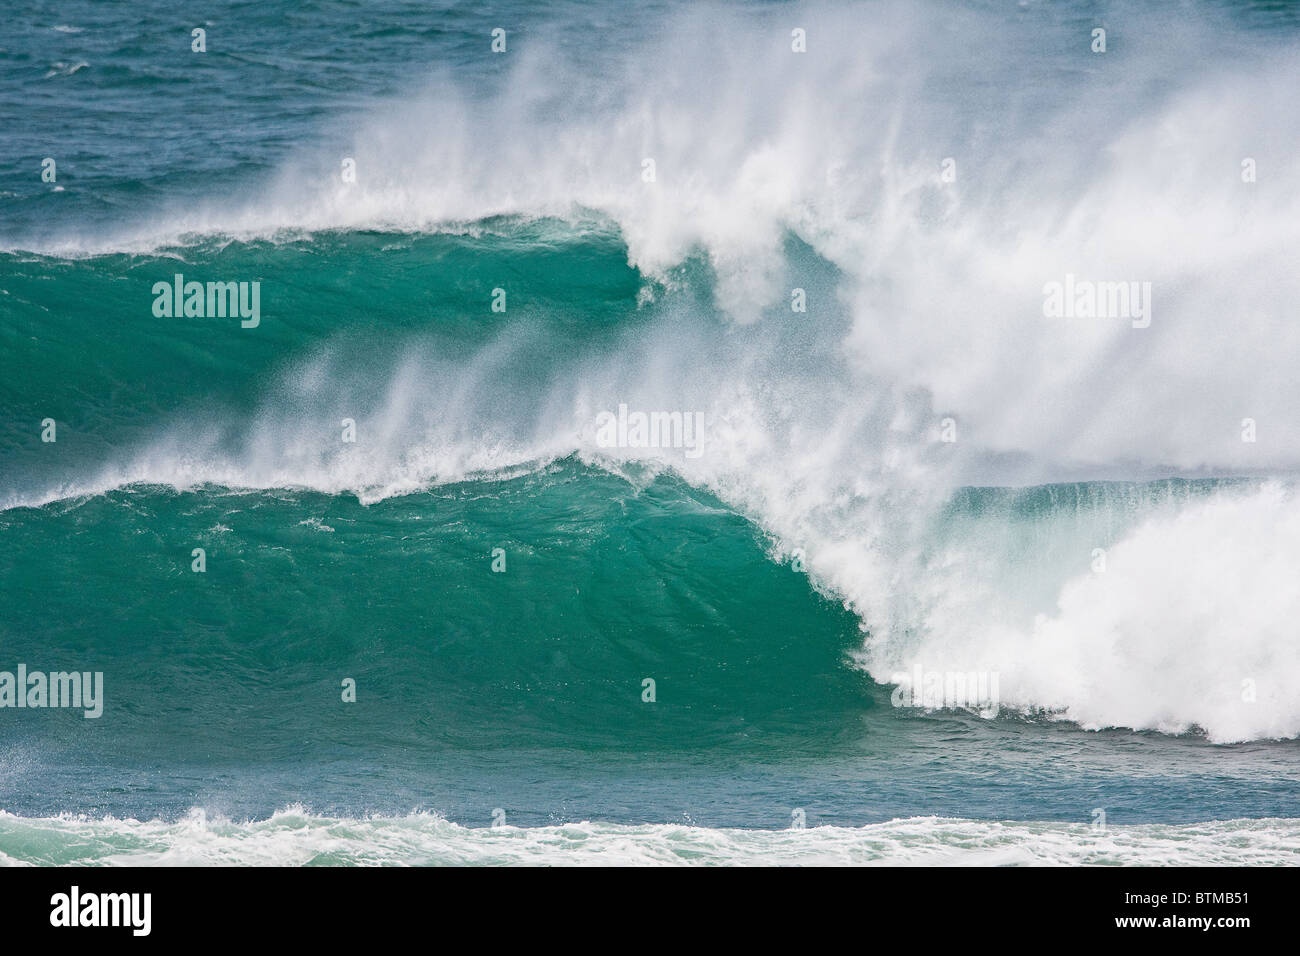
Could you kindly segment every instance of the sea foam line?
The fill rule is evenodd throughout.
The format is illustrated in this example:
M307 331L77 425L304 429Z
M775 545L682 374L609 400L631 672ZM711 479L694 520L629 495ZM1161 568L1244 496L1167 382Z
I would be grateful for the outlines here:
M179 821L73 817L26 818L0 812L0 860L8 865L519 865L649 865L654 866L775 865L1300 865L1300 820L1283 818L1216 821L1190 824L1094 825L1047 822L1008 822L928 817L905 818L860 827L822 826L783 830L715 828L677 824L628 825L587 821L540 827L464 827L431 813L357 818L322 817L295 806L277 812L265 820L237 823L196 809Z

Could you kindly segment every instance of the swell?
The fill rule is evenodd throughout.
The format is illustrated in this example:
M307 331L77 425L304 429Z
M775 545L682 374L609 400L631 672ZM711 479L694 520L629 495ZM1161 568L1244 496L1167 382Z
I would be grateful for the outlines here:
M380 412L403 367L427 358L423 376L430 387L462 367L501 356L494 369L502 379L541 380L564 353L613 347L618 326L636 320L636 296L644 283L609 230L578 231L550 222L479 223L462 235L337 234L286 243L206 242L152 256L113 255L74 260L12 254L0 255L0 340L4 355L0 399L13 412L0 423L0 438L8 464L0 501L32 503L83 491L105 490L131 480L167 481L174 476L142 466L122 476L104 472L130 467L132 450L147 456L149 445L179 432L196 481L213 480L235 485L313 484L308 471L268 480L200 470L202 461L237 457L231 449L260 417L305 415L311 402L354 417ZM155 282L171 283L179 273L189 281L260 281L265 321L256 329L243 329L238 318L158 319L153 312ZM62 431L51 445L29 426L50 417ZM492 312L493 290L505 285L510 313ZM317 426L337 430L331 415L318 407ZM438 411L431 399L422 422ZM517 462L537 457L522 448Z
M882 684L914 671L998 673L1006 712L1051 713L1091 727L1124 726L1204 734L1217 741L1296 736L1300 729L1296 655L1285 635L1298 612L1283 581L1300 537L1289 479L1056 485L1018 492L960 488L963 474L997 475L999 458L977 445L939 441L932 401L924 392L905 394L839 352L851 314L828 309L816 325L774 307L762 321L736 327L716 306L715 270L698 260L666 280L649 279L628 265L616 236L513 221L467 236L336 235L284 244L233 244L174 258L109 257L67 262L7 257L7 393L20 414L9 421L5 497L12 528L41 515L85 515L109 499L120 507L154 500L156 486L220 501L227 491L342 495L371 506L469 482L493 485L514 475L548 475L552 463L584 469L568 488L643 487L664 472L717 498L765 535L767 554L808 571L807 582L854 610L865 633L856 659ZM254 331L231 319L158 320L150 309L152 283L178 270L194 276L267 275L266 320ZM597 418L620 405L701 413L707 438L697 458L682 448L605 447L598 439ZM842 274L792 238L786 254L813 291L834 289ZM687 601L669 615L679 634L691 634ZM59 441L43 442L36 422L56 418ZM495 281L506 283L507 310L491 311ZM189 551L141 561L158 571ZM49 633L50 623L33 615L27 633ZM155 521L163 528L179 518L166 508ZM97 301L93 316L71 305ZM67 282L42 281L51 269Z

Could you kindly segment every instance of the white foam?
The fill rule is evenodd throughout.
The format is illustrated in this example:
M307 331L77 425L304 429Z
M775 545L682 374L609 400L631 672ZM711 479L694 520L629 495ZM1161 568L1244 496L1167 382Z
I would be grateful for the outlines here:
M1115 534L1114 544L1082 534L1072 553L1030 548L1014 557L975 524L965 540L951 543L916 572L926 577L923 622L905 639L876 642L863 655L868 668L878 676L911 670L998 673L1003 706L1028 711L1047 709L1091 729L1120 726L1179 733L1199 728L1214 742L1300 736L1300 647L1293 637L1300 617L1300 590L1292 581L1300 556L1300 505L1292 492L1273 482L1259 488L1226 490L1133 520L1135 527ZM1022 532L1057 535L1075 517L1067 513ZM1096 570L1093 543L1108 545ZM1036 602L1030 596L1038 586L1045 592Z
M277 382L254 421L204 434L182 421L103 473L10 504L138 482L311 487L372 501L476 473L528 468L574 451L611 467L647 457L712 490L772 533L778 556L801 548L815 584L851 604L872 634L862 659L878 679L919 660L929 670L1000 670L1010 703L1058 712L1087 725L1206 731L1216 741L1300 734L1300 664L1294 644L1296 504L1281 485L1125 519L1081 537L1063 520L1018 543L979 549L1007 526L991 516L968 542L936 543L936 511L954 485L1113 475L1300 472L1300 325L1291 320L1300 294L1300 194L1300 116L1292 106L1300 75L1294 40L1272 50L1205 11L1154 31L1138 9L1124 12L1122 45L1102 58L1086 55L1087 32L1021 12L998 20L936 5L886 4L871 10L811 5L753 14L709 8L665 25L663 34L625 51L604 50L598 76L545 45L520 45L504 89L480 94L475 81L443 72L421 94L378 106L354 134L313 146L249 201L171 210L132 233L66 246L91 250L189 233L276 236L287 230L459 228L492 215L608 216L622 230L631 263L660 278L698 249L717 272L716 304L736 325L668 310L628 333L615 352L575 356L530 385L501 372L528 345L502 337L464 368L415 348L374 394L335 375L341 359L330 347ZM704 412L708 445L702 458L602 449L593 439L595 415L618 405ZM1066 275L1153 283L1152 323L1044 318L1043 285ZM836 287L817 286L810 259L785 254L792 234L841 272ZM366 407L366 443L349 449L334 436L341 417ZM1094 577L1087 558L1094 547L1110 549L1110 570ZM791 286L811 289L808 314L789 313ZM790 53L790 27L808 29L809 53ZM341 156L357 159L358 183L338 179ZM941 418L956 419L957 443L936 441ZM1240 162L1256 159L1259 182L1241 182ZM956 159L957 181L940 182L940 162ZM655 158L657 182L641 182L644 157ZM1257 441L1242 441L1244 418L1257 423ZM1244 680L1256 680L1256 701L1241 700Z
M514 865L518 866L663 865L1284 865L1300 860L1300 821L1281 819L1235 820L1186 825L1110 825L1101 831L1085 824L980 821L931 817L902 819L855 828L815 826L800 830L715 829L682 825L626 825L586 822L531 828L466 828L425 812L401 817L330 818L293 806L261 821L234 822L196 810L179 822L64 817L29 819L0 812L0 861L7 865L41 864L166 866L331 865Z

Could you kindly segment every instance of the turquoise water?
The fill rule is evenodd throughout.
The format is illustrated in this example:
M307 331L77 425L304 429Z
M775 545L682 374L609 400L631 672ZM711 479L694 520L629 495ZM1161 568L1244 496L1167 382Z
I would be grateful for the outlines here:
M1294 863L1300 851L1295 567L1300 554L1292 303L1298 130L1287 103L1296 75L1296 15L1289 5L1207 3L1160 31L1162 9L922 5L595 8L569 3L486 9L422 4L35 4L9 17L0 55L0 670L102 672L104 710L0 707L0 860L7 862L701 862ZM1040 287L1065 274L1152 278L1159 293L1151 326L1049 324ZM156 284L259 282L260 317L158 315ZM599 422L620 407L702 416L703 442L659 448L605 442ZM996 677L996 706L899 707L899 684L915 671ZM1243 200L1237 163L1246 149L1266 172ZM1110 30L1108 61L1087 50L1094 21ZM808 29L810 52L791 62L790 26ZM947 155L960 170L951 190L937 176ZM192 28L207 29L207 53L190 52Z

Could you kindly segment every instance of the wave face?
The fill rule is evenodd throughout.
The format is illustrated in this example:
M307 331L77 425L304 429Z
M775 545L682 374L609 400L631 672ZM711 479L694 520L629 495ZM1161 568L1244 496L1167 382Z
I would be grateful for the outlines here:
M785 767L758 807L685 788L727 817L701 834L617 826L677 819L660 804L585 804L584 846L636 846L647 862L820 859L836 845L853 860L938 859L950 840L969 841L983 859L1108 863L1120 844L1155 862L1176 842L1198 861L1216 862L1214 816L1292 816L1300 790L1289 760L1300 732L1300 533L1297 332L1300 145L1298 23L1270 5L1212 4L1077 12L1049 4L712 6L665 10L652 32L634 15L535 4L512 20L508 55L485 54L491 16L381 5L368 26L243 11L205 60L153 52L160 11L125 20L74 2L54 25L19 18L0 97L6 119L36 87L15 144L27 156L69 143L56 189L15 165L0 232L0 667L103 669L109 691L102 722L23 712L7 723L0 803L63 835L23 862L63 861L82 833L113 859L271 859L283 827L314 834L300 861L553 860L563 829L508 839L426 817L362 819L427 806L418 762L507 753L544 778L547 752L584 751L610 774L633 754L737 753ZM313 809L252 824L119 823L123 813L158 821L211 798L235 815L265 816L305 796L268 785L264 801L236 799L237 780L279 764L297 768ZM1005 759L1009 738L1043 759L1076 747L1079 760L1047 781L1019 766L1012 818L1059 821L1005 833L977 821L1006 814L973 767ZM156 291L183 280L260 283L260 318L158 315ZM1112 843L1080 844L1068 826L1116 796L1070 789L1114 758L1133 827ZM1137 282L1139 315L1048 317L1051 283ZM893 707L912 674L994 679L996 707ZM788 815L802 788L841 807L825 844L729 832ZM229 121L178 146L145 104L166 86ZM479 787L441 789L438 810L486 813L501 770L457 764ZM933 774L872 804L850 793L870 765ZM672 412L687 430L661 448L627 440L627 413ZM260 29L341 68L247 53L246 32ZM1280 862L1296 851L1288 823L1272 821L1251 836L1253 851ZM851 812L971 817L856 830ZM923 770L942 739L975 748L960 770ZM1180 762L1215 759L1230 782L1198 796L1211 767L1170 785ZM114 104L123 150L104 152L104 116L88 102ZM210 792L177 778L153 791L137 774L182 766ZM972 790L945 807L925 802L937 779ZM529 827L575 822L557 790L553 802ZM820 784L785 764L835 754ZM376 804L357 797L370 773L392 788ZM131 784L104 786L87 747ZM1109 30L1106 54L1089 50L1096 20ZM341 679L358 680L357 704L340 704Z

